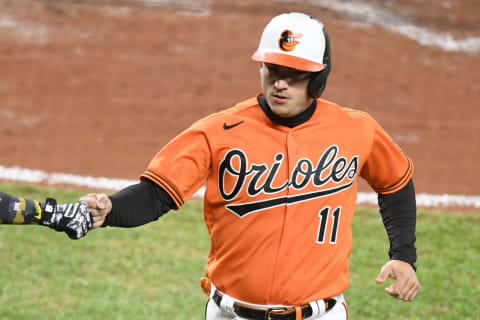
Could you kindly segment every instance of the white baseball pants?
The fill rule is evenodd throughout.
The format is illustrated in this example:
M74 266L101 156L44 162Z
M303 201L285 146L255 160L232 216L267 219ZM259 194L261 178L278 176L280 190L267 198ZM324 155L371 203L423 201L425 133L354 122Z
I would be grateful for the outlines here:
M206 308L206 320L247 320L236 315L228 305L236 301L227 295L223 294L222 304L222 308L215 303L212 298L215 289L216 289L212 283L210 298ZM338 301L333 308L326 312L319 310L318 305L314 302L310 303L314 311L313 315L304 320L348 320L348 313L346 303L343 294L333 297ZM251 305L253 307L266 310L272 307L279 307L277 306L267 306ZM223 303L224 297L231 303ZM240 301L238 301L245 305L250 305L250 304Z

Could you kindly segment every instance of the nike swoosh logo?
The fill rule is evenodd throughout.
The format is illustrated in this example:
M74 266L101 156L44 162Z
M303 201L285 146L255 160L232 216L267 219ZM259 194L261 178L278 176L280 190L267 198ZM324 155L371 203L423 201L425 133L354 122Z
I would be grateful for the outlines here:
M243 120L237 123L235 123L231 125L227 125L227 123L224 123L223 127L226 131L227 130L231 129L243 123L245 121Z
M37 215L34 216L36 219L41 220L42 214L42 210L38 202L35 202L35 207L37 211Z

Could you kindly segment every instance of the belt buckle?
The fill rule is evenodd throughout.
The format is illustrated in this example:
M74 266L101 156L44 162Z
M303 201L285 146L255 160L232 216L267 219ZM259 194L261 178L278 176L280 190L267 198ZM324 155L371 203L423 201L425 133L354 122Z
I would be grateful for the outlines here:
M276 308L272 308L268 309L266 317L266 320L271 320L272 313L277 312L285 311L287 309L282 307L278 307Z

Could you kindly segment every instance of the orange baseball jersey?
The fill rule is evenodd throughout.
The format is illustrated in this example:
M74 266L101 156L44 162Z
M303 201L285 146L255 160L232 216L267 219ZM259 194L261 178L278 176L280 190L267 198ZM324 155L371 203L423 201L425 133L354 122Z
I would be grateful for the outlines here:
M204 218L211 237L211 247L206 266L206 273L218 289L237 299L255 304L272 304L295 305L333 296L346 291L349 282L348 261L352 245L351 227L357 195L357 178L361 175L378 193L392 193L404 187L414 173L412 163L374 119L364 112L343 108L329 101L318 99L314 114L308 121L291 128L272 122L260 107L256 98L251 98L223 111L199 120L169 143L155 156L142 176L155 182L167 191L179 208L186 201L206 182L206 191L204 201Z

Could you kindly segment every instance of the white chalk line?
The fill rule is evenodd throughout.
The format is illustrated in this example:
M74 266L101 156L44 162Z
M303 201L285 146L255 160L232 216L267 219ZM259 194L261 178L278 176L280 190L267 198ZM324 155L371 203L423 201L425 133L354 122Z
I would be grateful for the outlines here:
M364 22L364 23L377 25L392 32L400 34L425 46L436 46L445 51L475 53L480 51L480 37L469 37L462 39L455 39L450 33L438 33L416 25L412 22L394 12L389 11L373 4L357 0L353 1L343 0L302 0L314 6L333 10L347 14L355 20ZM303 1L295 0L275 0L278 2L292 2L297 3Z
M16 167L6 167L0 165L0 180L6 180L31 183L45 183L51 185L70 185L82 187L86 187L98 190L108 190L117 191L130 185L138 183L138 180L119 179L115 179L104 177L83 176L65 173L50 173L40 170L35 170ZM480 196L454 195L445 194L439 195L421 193L416 195L417 205L421 207L459 207L480 208ZM373 205L377 205L377 194L373 192L358 192L357 200L357 204ZM203 198L205 191L205 187L201 187L194 195L193 198Z
M321 8L326 8L347 14L355 20L363 22L367 24L375 24L392 32L400 34L425 46L435 46L440 48L445 51L458 52L476 53L480 51L480 37L469 37L462 39L455 39L450 33L438 33L419 26L394 13L377 6L364 2L358 0L354 1L340 0L304 0L302 1ZM3 28L9 29L26 41L34 41L40 43L44 43L48 42L50 36L53 31L46 26L36 25L29 23L21 23L8 16L0 15L0 29ZM178 8L176 15L199 16L208 16L212 14L210 1L205 0L201 1L183 0L179 1L171 0L137 0L138 3L148 7L169 7L173 6ZM276 2L297 3L301 3L301 0L275 0ZM118 12L122 15L129 15L126 11ZM115 10L111 8L107 11L111 13ZM84 34L79 34L79 36L89 36Z
M144 6L149 7L173 7L179 9L176 12L177 15L200 16L211 16L211 8L210 0L197 1L187 0L137 0L137 2Z

